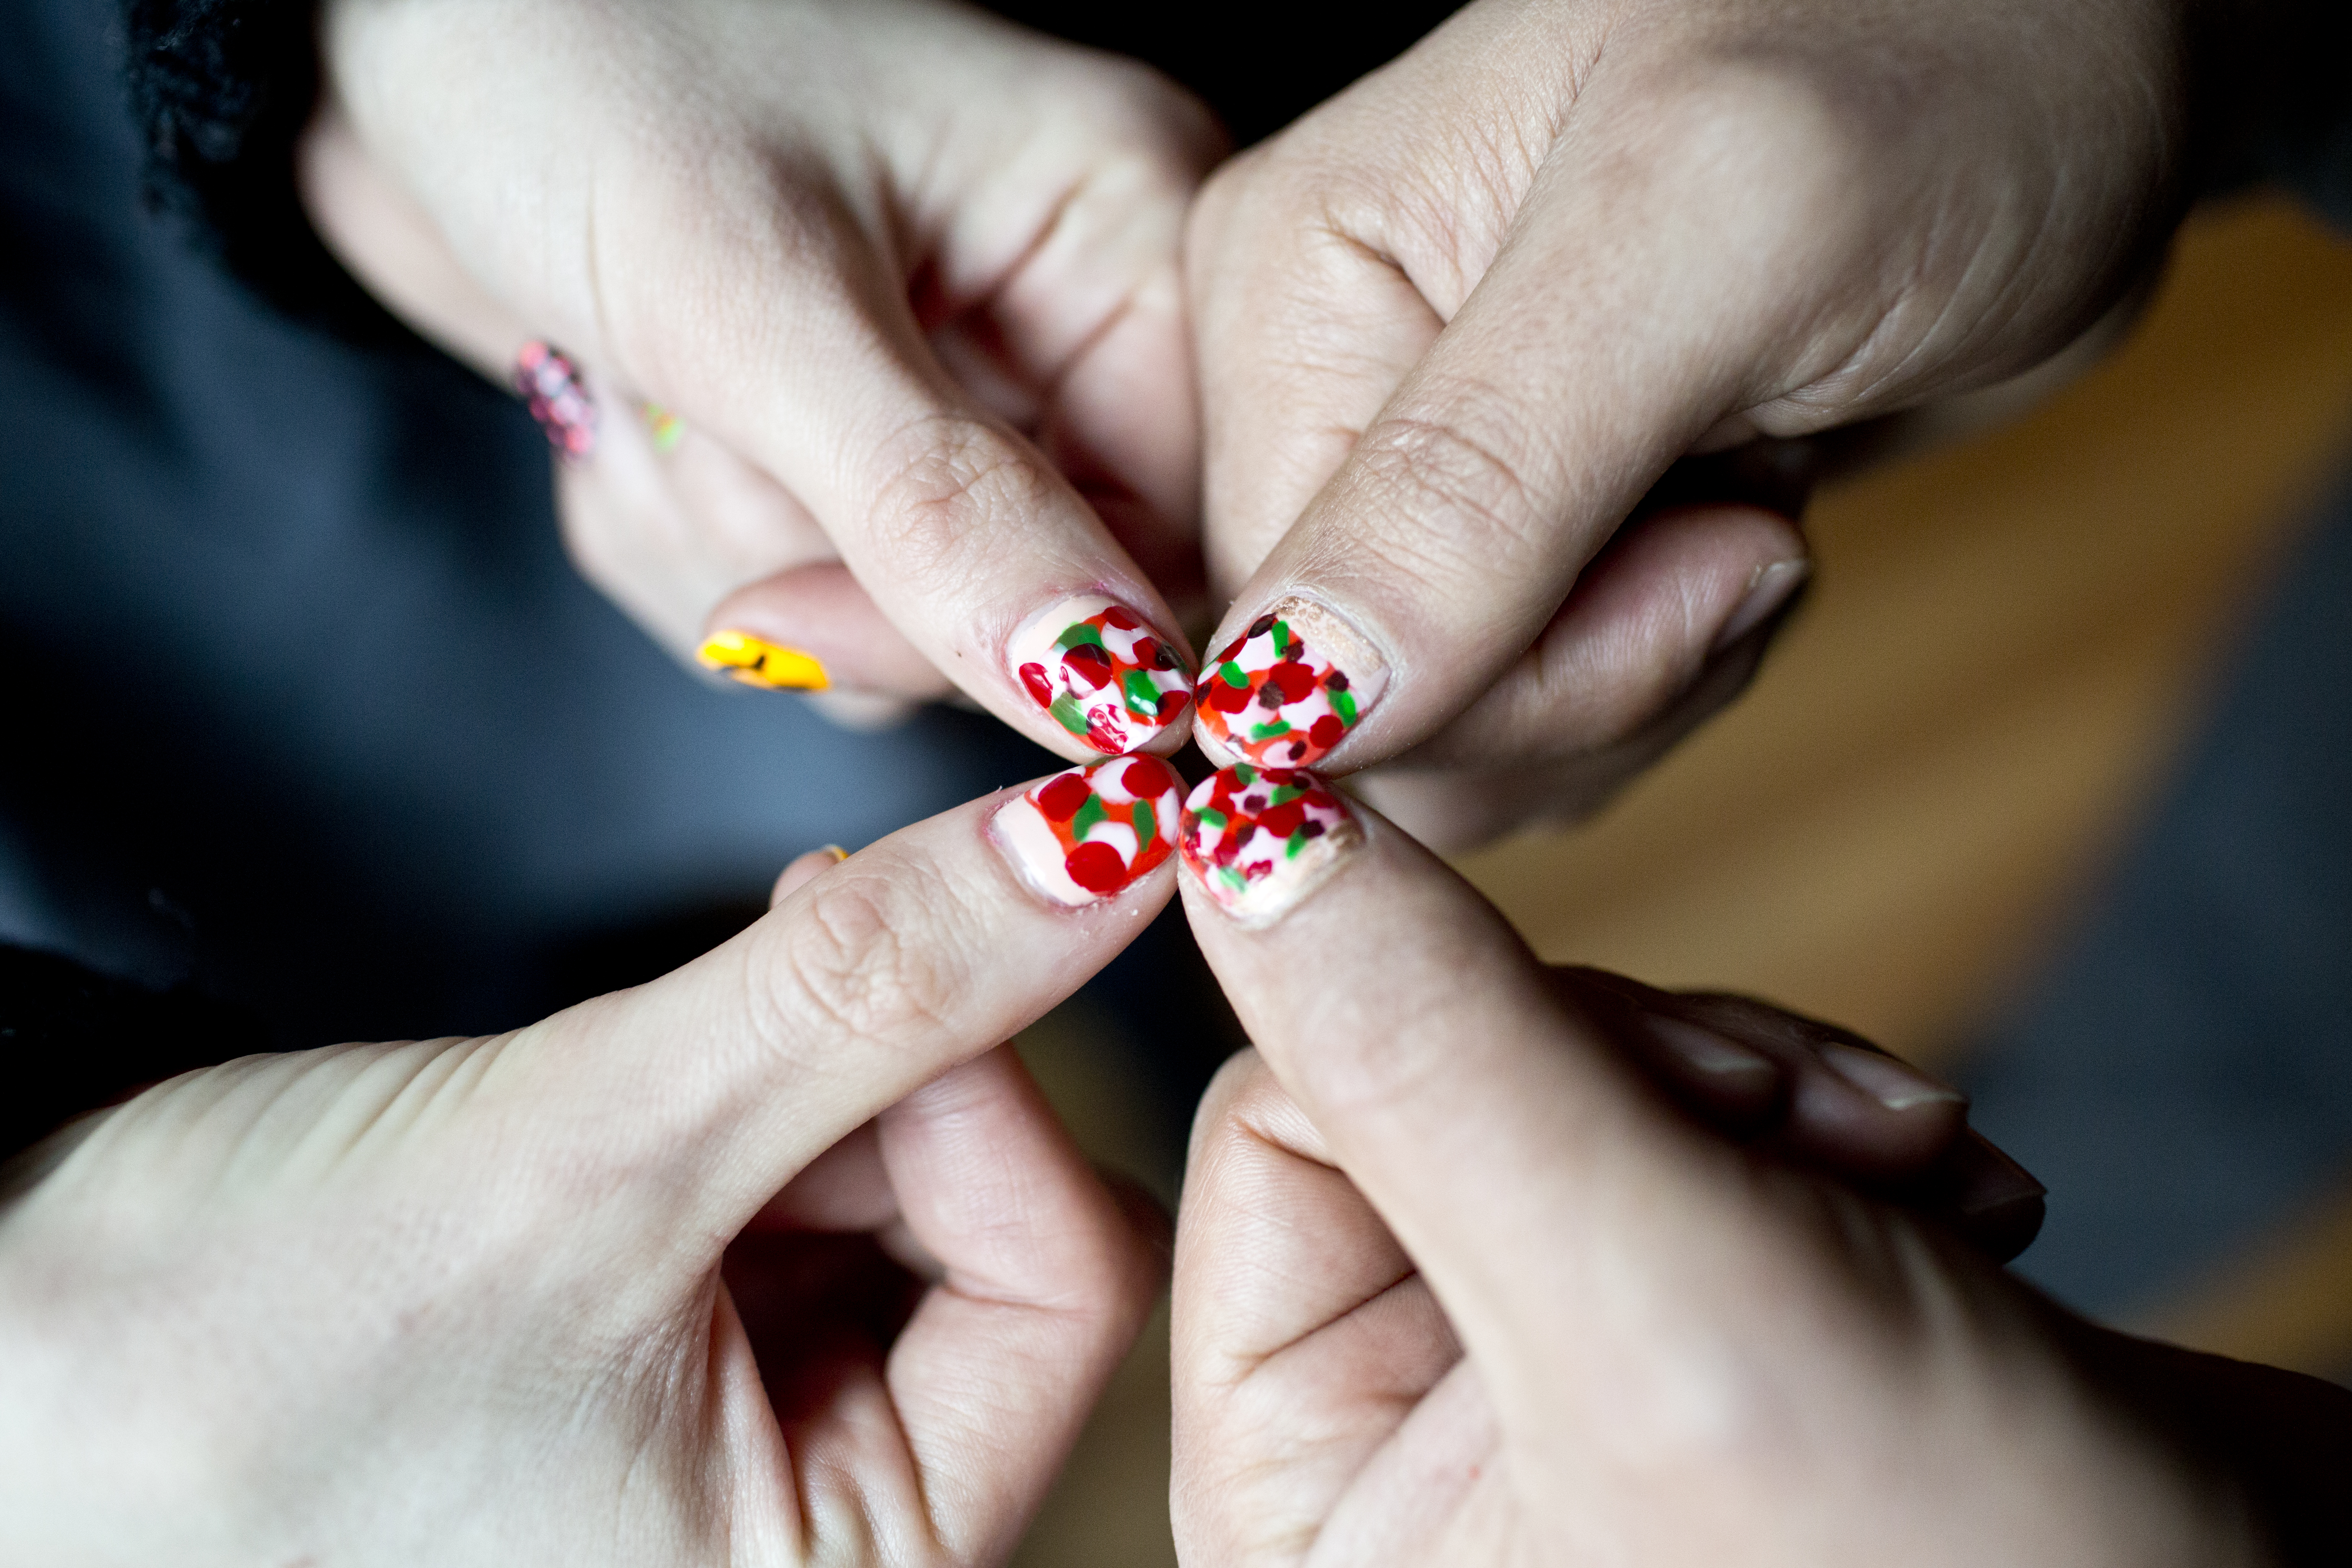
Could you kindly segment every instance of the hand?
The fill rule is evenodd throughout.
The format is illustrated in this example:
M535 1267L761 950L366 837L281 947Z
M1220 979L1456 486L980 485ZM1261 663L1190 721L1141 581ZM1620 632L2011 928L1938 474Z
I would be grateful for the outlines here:
M1401 58L1217 173L1194 209L1188 262L1206 419L1206 511L1212 587L1235 599L1208 647L1249 679L1220 692L1216 658L1204 673L1199 723L1213 758L1352 770L1385 763L1368 787L1433 843L1461 844L1534 816L1580 812L1738 690L1808 564L1792 517L1802 485L1766 505L1704 489L1622 532L1618 525L1676 460L1763 437L1796 437L2011 377L2074 340L2120 299L2158 253L2180 205L2189 136L2188 8L2178 0L1807 3L1476 0ZM1255 710L1259 672L1280 661L1265 631L1286 612L1308 650L1276 716ZM1308 678L1336 665L1349 680L1351 712L1332 713Z
M1399 832L1369 815L1325 826L1308 872L1256 879L1289 903L1241 900L1185 879L1192 927L1260 1053L1230 1064L1201 1110L1180 1220L1174 1303L1175 1519L1181 1556L1192 1565L1613 1563L1627 1568L1977 1564L2156 1565L2340 1561L2352 1538L2339 1482L2352 1443L2352 1396L2322 1384L2127 1340L2074 1319L1997 1270L1935 1216L1868 1195L1900 1163L1958 1131L1958 1101L1883 1057L1846 1057L1851 1038L1750 1003L1669 996L1586 972L1546 972L1470 889ZM1675 1106L1736 1078L1766 1107L1777 1076L1796 1107L1745 1148L1725 1138L1721 1091L1693 1119ZM1846 1101L1832 1117L1806 1105L1832 1091Z
M931 698L956 688L1066 755L1181 744L1190 655L1156 582L1197 599L1197 425L1177 265L1183 210L1218 144L1207 113L1143 68L1056 43L945 0L331 0L321 20L328 94L301 149L302 184L315 223L352 270L423 332L504 383L527 341L552 341L580 369L598 411L593 453L562 468L558 493L568 544L588 575L681 654L705 641L749 683ZM1108 672L1062 663L1061 633L1093 615ZM667 453L635 412L648 403L677 421Z
M1163 1222L1103 1186L1001 1042L1104 963L1170 893L1164 868L1085 909L1040 900L983 842L984 804L918 824L833 868L829 856L798 865L775 910L741 936L667 977L494 1038L344 1047L238 1061L171 1080L56 1142L0 1220L0 1558L23 1563L638 1564L997 1563L1008 1556L1104 1382L1139 1330L1161 1279Z

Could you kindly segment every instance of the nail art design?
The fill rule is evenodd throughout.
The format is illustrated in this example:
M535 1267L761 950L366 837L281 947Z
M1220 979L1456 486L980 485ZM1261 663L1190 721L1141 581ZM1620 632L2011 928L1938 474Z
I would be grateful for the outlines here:
M649 434L652 445L657 453L667 454L676 447L685 432L684 423L677 415L654 403L647 402L640 405L640 414Z
M712 635L698 648L696 658L706 668L723 672L738 683L765 689L825 690L831 684L827 670L815 657L739 629L723 629Z
M1100 752L1116 755L1139 749L1181 718L1192 691L1192 674L1173 644L1154 633L1136 613L1101 595L1071 597L1031 620L1010 642L1007 659L1024 691L1066 730Z
M1310 600L1286 598L1210 662L1196 689L1198 727L1230 753L1269 767L1297 767L1314 763L1338 745L1385 689L1386 667L1368 643L1335 614Z
M1269 921L1295 904L1362 836L1361 828L1339 795L1321 777L1303 770L1264 769L1241 763L1223 769L1197 787L1184 805L1181 850L1213 898L1229 911L1255 924Z
M596 410L572 359L545 342L534 341L525 344L518 355L513 384L556 451L567 460L582 461L593 454L596 438Z
M990 826L992 837L1023 878L1037 891L1061 904L1077 907L1118 894L1165 862L1177 845L1181 782L1172 769L1155 756L1125 757L1070 769L1042 782L998 811Z

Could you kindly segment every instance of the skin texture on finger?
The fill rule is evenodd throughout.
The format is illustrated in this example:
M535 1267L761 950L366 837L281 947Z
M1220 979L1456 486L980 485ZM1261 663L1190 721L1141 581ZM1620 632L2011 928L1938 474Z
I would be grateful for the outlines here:
M986 824L1010 794L973 803L890 836L809 881L740 936L658 982L583 1004L504 1041L497 1068L476 1090L477 1114L516 1120L516 1135L546 1151L549 1173L634 1172L606 1216L623 1236L667 1235L687 1249L714 1249L818 1152L944 1069L989 1049L1050 1009L1122 948L1167 900L1172 874L1166 867L1083 909L1060 906L1032 893L988 837Z
M1044 453L934 358L926 331L969 318L1036 393L1044 430L1090 486L1127 499L1129 530L1169 561L1191 525L1188 476L1196 467L1187 354L1174 322L1176 256L1184 202L1215 144L1205 117L1161 81L961 8L906 0L861 6L614 5L560 13L535 0L468 7L458 29L445 6L334 5L323 30L338 100L393 181L428 203L456 270L606 378L743 460L805 508L908 644L982 705L1071 757L1097 749L1049 721L1006 658L1008 638L1051 604L1092 592L1125 604L1181 652L1174 617L1142 571ZM404 81L447 78L441 121L475 125L491 144L559 148L516 187L487 193L474 140L461 151L399 113ZM1164 752L1182 743L1181 712L1132 740ZM682 615L631 606L676 642ZM493 86L465 66L478 57L509 61ZM773 554L724 588L796 563ZM602 533L639 525L604 506ZM468 60L441 58L462 32Z
M1461 1358L1449 1326L1394 1237L1346 1176L1331 1167L1319 1136L1254 1052L1243 1052L1223 1068L1197 1112L1179 1226L1171 1327L1176 1402L1171 1498L1181 1554L1187 1560L1239 1563L1283 1560L1297 1542L1314 1539L1318 1525L1417 1405ZM1344 1389L1336 1405L1300 1399L1300 1385ZM1276 1467L1260 1460L1261 1447L1286 1456ZM1245 1520L1246 1535L1227 1533Z
M1755 507L1682 508L1642 521L1616 536L1580 575L1570 595L1529 649L1457 718L1397 762L1406 769L1512 766L1549 763L1602 752L1634 738L1700 681L1709 661L1784 604L1810 570L1805 540L1788 518Z
M924 1474L924 1494L941 1542L957 1561L996 1562L1010 1554L1103 1386L1141 1329L1166 1274L1164 1219L1144 1233L1077 1150L1009 1047L1002 1048L919 1089L879 1118L880 1144L908 1234L943 1270L891 1351L887 1379L908 1447ZM980 1453L998 1461L984 1471L970 1463Z
M2166 203L2163 163L2178 99L2132 87L2095 108L2078 96L1942 91L1927 115L1908 86L1931 71L1904 50L1993 59L2017 37L1979 11L1939 26L1922 7L1872 5L1776 21L1741 6L1536 5L1484 0L1234 173L1226 209L1267 203L1303 227L1335 211L1340 232L1400 273L1444 325L1297 521L1244 590L1211 647L1293 593L1321 600L1381 652L1390 693L1328 765L1358 768L1422 742L1493 683L1549 622L1578 573L1666 464L1697 446L1749 432L1798 433L2016 371L2082 331L2128 279ZM2046 24L2118 69L2118 83L2159 80L2172 29L2095 4ZM2063 124L2094 145L2132 140L2122 179L2080 205L2056 199L2075 171L2072 143L2034 134ZM1957 148L2016 174L2013 183L1946 178ZM2062 265L2049 261L2054 226L2079 240Z
M2038 1309L1964 1251L1884 1208L1727 1148L1673 1116L1574 1013L1490 908L1418 847L1368 816L1365 844L1276 924L1250 931L1225 919L1188 877L1184 894L1202 948L1262 1053L1427 1279L1491 1398L1503 1442L1545 1479L1521 1495L1538 1538L1576 1545L1563 1560L1724 1561L1754 1554L1756 1521L1779 1520L1775 1561L1937 1561L1963 1521L1990 1521L1992 1557L2111 1563L2230 1561L2227 1507L2180 1460L2104 1408L2036 1326ZM2073 1496L2099 1504L2053 1515L2031 1500ZM1948 1478L1952 1455L1989 1455ZM1919 1510L1885 1508L1889 1495L1914 1498Z

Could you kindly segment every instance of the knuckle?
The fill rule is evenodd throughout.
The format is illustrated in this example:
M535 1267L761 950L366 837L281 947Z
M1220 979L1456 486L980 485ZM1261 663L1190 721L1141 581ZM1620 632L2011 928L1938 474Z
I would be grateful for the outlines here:
M906 908L870 879L838 870L809 888L794 918L780 923L777 938L763 950L766 971L752 994L770 999L763 1033L780 1041L802 1035L811 1026L855 1040L888 1043L926 1039L947 1028L957 985L955 962L936 931L910 931Z
M1359 442L1354 459L1359 476L1383 506L1416 526L1412 531L1448 541L1476 541L1470 548L1482 558L1493 559L1497 548L1524 554L1542 547L1549 520L1527 475L1527 462L1512 449L1516 444L1475 435L1454 421L1393 416L1375 423Z
M926 587L946 587L964 580L984 552L1000 548L1009 531L1053 508L1060 500L1057 485L1038 461L1007 436L976 416L938 412L913 422L884 445L883 474L869 511L869 531L877 545L889 552L898 569Z

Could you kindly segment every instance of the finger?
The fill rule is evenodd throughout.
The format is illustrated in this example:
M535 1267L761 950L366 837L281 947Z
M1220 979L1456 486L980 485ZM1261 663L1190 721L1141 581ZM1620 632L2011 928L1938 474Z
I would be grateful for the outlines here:
M1238 1560L1241 1543L1219 1536L1225 1522L1245 1519L1275 1538L1309 1536L1372 1456L1459 1358L1459 1346L1412 1264L1370 1204L1331 1163L1319 1135L1253 1051L1228 1062L1204 1098L1195 1122L1177 1244L1171 1333L1174 1411L1171 1499L1186 1559Z
M604 1214L618 1234L641 1247L647 1234L673 1237L690 1254L724 1239L822 1151L939 1072L990 1048L1041 1016L1118 952L1169 896L1179 787L1163 763L1138 757L1077 770L947 813L887 837L812 879L737 938L659 981L583 1005L502 1042L499 1070L480 1087L483 1113L515 1118L558 1202L575 1206L583 1172L634 1173ZM1121 781L1137 781L1158 793L1137 796Z
M1715 1275L1749 1261L1759 1243L1740 1226L1769 1232L1741 1154L1676 1117L1641 1082L1591 1021L1562 1009L1549 976L1491 908L1434 858L1366 812L1322 829L1300 853L1253 876L1245 855L1215 863L1245 800L1214 792L1223 774L1188 802L1184 895L1196 936L1254 1042L1428 1279L1473 1357L1492 1369L1489 1384L1506 1408L1553 1370L1561 1321L1582 1321L1604 1335L1629 1327L1627 1312L1677 1313L1652 1288L1725 1287ZM1593 1258L1642 1256L1663 1226L1693 1251L1655 1274L1595 1274ZM1201 876L1238 867L1242 889ZM1281 806L1253 788L1260 820ZM1207 831L1202 811L1222 810L1226 826ZM1626 1377L1672 1376L1670 1369L1643 1366Z
M733 213L718 202L676 216L695 237L692 253L729 258L704 284L697 312L730 323L728 331L632 343L631 381L768 471L818 517L851 573L913 648L983 706L1046 745L1073 757L1181 744L1192 657L1163 599L1074 489L1040 451L961 388L932 355L891 266L840 215L780 215L770 200Z
M884 693L917 699L936 699L954 689L930 661L900 633L845 567L835 562L800 565L736 590L711 610L697 656L701 664L754 689Z
M1147 1231L1091 1169L1008 1046L935 1080L881 1116L881 1148L908 1233L944 1270L891 1350L887 1378L935 1530L954 1562L1003 1561L1019 1539L1102 1389L1140 1330L1165 1276L1165 1220Z
M1500 247L1439 333L1257 570L1211 642L1200 719L1207 751L1282 765L1309 765L1347 741L1332 764L1353 769L1401 752L1434 733L1501 677L1549 624L1585 565L1666 468L1727 414L1753 400L1750 382L1798 304L1761 297L1759 278L1807 275L1801 260L1833 230L1759 213L1757 148L1717 142L1724 114L1696 118L1688 139L1634 149L1597 144L1589 125L1656 126L1656 106L1600 103L1623 85L1598 79L1543 163ZM1256 679L1285 656L1258 628L1284 621L1306 621L1309 671L1342 673L1355 700L1327 743L1275 735L1210 701L1221 662ZM1411 248L1373 217L1353 237L1367 251L1391 256ZM1728 605L1697 641L1711 645L1736 611ZM1415 280L1424 298L1443 294L1432 277ZM1311 697L1300 712L1322 717Z
M1357 439L1436 340L1444 322L1397 263L1328 223L1300 223L1297 213L1317 211L1327 193L1298 188L1305 176L1259 151L1236 157L1213 179L1197 202L1188 229L1188 269L1204 422L1206 544L1212 590L1225 599L1236 595L1351 451Z
M1804 539L1786 517L1755 507L1727 505L1679 508L1630 525L1594 558L1534 644L1463 713L1400 761L1407 767L1507 766L1596 754L1631 740L1704 679L1708 668L1788 603L1811 573Z
M1675 1099L1711 1130L1745 1140L1798 1165L1849 1181L1937 1219L1997 1262L2006 1262L2029 1246L2042 1221L2046 1189L2029 1172L1966 1123L1966 1100L1959 1091L1842 1029L1744 997L1661 991L1602 971L1573 968L1554 971L1555 983L1626 1045Z

